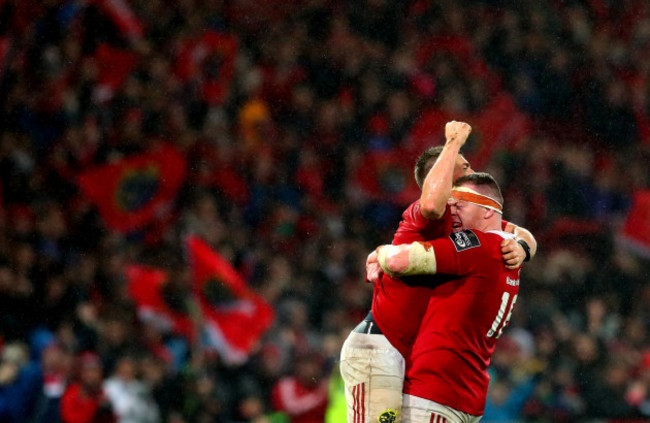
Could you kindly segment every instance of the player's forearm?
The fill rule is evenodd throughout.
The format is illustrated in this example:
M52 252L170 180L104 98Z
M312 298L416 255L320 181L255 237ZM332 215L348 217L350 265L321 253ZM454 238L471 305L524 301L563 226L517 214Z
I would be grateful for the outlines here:
M423 183L420 201L420 209L423 216L430 220L435 220L440 219L443 215L447 206L447 202L450 197L453 184L453 175L456 158L463 144L461 140L456 138L447 141L438 159L427 175Z
M378 250L378 261L383 271L392 276L402 277L423 274L435 274L437 270L437 266L435 252L432 246L428 243L415 242L411 244L395 245L387 245L381 246Z

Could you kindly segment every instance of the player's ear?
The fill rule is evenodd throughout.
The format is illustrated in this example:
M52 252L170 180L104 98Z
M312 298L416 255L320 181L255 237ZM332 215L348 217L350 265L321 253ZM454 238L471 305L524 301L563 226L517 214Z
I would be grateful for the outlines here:
M496 213L494 210L485 208L484 211L485 209L484 215L484 219L489 219Z

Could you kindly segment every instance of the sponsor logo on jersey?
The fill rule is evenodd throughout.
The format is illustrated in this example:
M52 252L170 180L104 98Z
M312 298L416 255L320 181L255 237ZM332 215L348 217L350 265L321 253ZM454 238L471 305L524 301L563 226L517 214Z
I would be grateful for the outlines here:
M456 232L451 234L450 237L455 247L458 252L477 247L481 246L479 239L473 231L469 230L463 230L465 231Z
M394 423L396 420L397 415L396 411L389 409L388 409L378 416L378 422L381 423Z
M515 286L519 286L520 282L520 279L512 279L509 277L507 277L506 282L508 285Z

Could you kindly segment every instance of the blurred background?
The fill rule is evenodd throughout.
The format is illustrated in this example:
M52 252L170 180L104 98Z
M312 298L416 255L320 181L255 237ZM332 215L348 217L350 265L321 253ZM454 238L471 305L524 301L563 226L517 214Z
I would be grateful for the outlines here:
M464 150L474 169L494 174L505 193L505 218L532 231L539 243L538 255L524 267L519 302L493 357L485 422L648 421L650 412L650 3L645 0L442 0L273 0L1 0L0 9L0 422L207 422L345 422L345 402L336 363L343 339L370 308L372 287L365 283L365 258L378 244L390 242L405 207L420 196L411 170L423 149L442 143L447 120L465 120L475 128Z

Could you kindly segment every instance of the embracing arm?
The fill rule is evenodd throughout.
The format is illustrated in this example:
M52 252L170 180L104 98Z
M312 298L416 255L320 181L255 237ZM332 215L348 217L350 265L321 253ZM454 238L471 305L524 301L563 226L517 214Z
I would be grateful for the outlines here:
M437 271L437 266L435 252L430 242L415 242L410 244L392 245L384 245L378 248L377 259L379 264L384 272L392 276L400 277L421 274L435 274Z
M374 266L378 266L389 275L399 277L420 274L434 274L438 272L435 250L430 242L415 242L411 244L393 245L383 245L372 253ZM508 269L515 269L520 267L522 262L527 258L523 247L518 241L526 242L530 247L530 256L535 255L537 244L530 232L509 223L514 231L517 238L503 240L501 244L501 250Z
M420 211L423 216L430 220L435 220L439 219L444 215L448 200L451 195L455 163L461 147L463 146L472 129L468 123L453 121L447 123L445 129L446 142L440 155L433 166L428 173L423 183L420 201Z
M537 243L531 232L524 228L520 227L508 222L504 231L515 234L515 240L507 239L501 242L501 250L507 269L514 269L518 268L526 261L530 259L535 255L537 248ZM525 249L523 243L529 248L528 255Z

